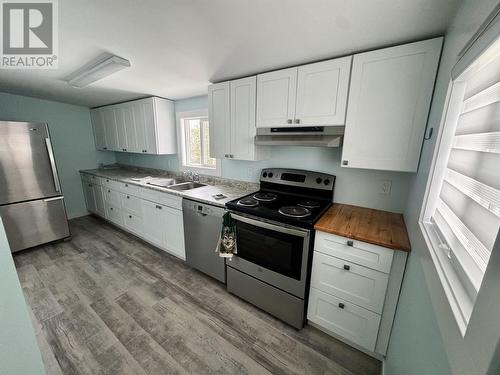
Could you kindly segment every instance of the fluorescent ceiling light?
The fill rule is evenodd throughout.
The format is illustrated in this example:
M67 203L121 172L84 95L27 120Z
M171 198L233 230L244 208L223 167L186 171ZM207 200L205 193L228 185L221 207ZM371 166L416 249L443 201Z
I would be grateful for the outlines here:
M130 61L114 55L109 56L105 60L101 59L97 62L93 62L88 64L71 75L66 81L72 86L81 88L104 78L123 69L131 66Z

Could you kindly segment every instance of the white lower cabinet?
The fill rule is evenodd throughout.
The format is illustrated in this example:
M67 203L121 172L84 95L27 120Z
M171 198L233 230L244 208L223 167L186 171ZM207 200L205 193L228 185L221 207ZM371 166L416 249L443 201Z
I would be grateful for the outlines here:
M184 237L182 207L182 197L145 188L132 184L100 178L82 173L82 184L88 210L106 219L158 247L180 258L185 259Z
M93 213L96 213L96 203L93 184L87 180L82 180L82 183L85 201L88 212L89 211Z
M352 344L372 355L385 355L389 336L393 320L406 260L406 253L324 232L316 231L307 318L310 322L326 332L331 334Z
M144 224L144 228L143 235L146 240L159 247L163 247L164 243L164 233L167 227L165 217L163 210L164 206L158 204L153 202L142 200L142 211Z
M308 319L322 326L330 331L351 341L369 350L374 351L381 317L379 315L333 295L326 293L311 287L308 309Z
M123 226L124 221L122 212L118 205L116 206L108 202L105 202L106 211L107 219L108 219L112 222L118 225Z
M181 210L165 207L164 212L166 224L165 236L164 240L165 242L164 246L171 252L181 258L185 258L184 233L183 218L183 214Z
M94 183L94 193L96 206L96 210L95 213L101 216L106 217L105 201L104 200L103 187L100 185L95 185Z
M142 217L126 212L124 212L124 227L134 234L140 235L144 230L143 222Z

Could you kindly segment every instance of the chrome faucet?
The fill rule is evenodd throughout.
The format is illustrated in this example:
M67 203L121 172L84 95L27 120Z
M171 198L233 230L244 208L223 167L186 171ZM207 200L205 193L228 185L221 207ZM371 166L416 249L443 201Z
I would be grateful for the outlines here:
M190 171L186 171L188 172L183 172L184 177L189 180L193 182L198 182L200 181L200 177L198 173Z

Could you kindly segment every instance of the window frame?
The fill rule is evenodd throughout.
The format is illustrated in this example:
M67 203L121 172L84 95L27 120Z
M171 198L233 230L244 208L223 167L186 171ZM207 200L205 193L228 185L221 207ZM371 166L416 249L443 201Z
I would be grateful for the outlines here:
M208 113L208 109L202 109L198 110L179 112L176 115L178 146L180 151L179 162L179 170L183 172L190 172L215 176L221 176L221 161L216 157L215 168L200 166L194 166L187 163L187 151L188 146L186 143L187 137L185 131L184 120L195 118L204 118L209 119ZM204 140L201 136L202 132L200 130L200 141ZM202 152L204 147L202 143Z
M433 157L428 177L423 201L419 218L419 225L427 247L462 337L465 337L473 310L476 297L471 296L472 283L468 282L463 275L455 256L447 254L442 245L445 241L439 229L430 220L431 214L435 211L438 201L438 197L441 191L459 115L461 111L463 98L466 86L464 81L478 58L490 47L495 43L496 39L492 39L490 33L486 32L483 36L476 39L459 61L453 70L448 87L445 103L433 152Z

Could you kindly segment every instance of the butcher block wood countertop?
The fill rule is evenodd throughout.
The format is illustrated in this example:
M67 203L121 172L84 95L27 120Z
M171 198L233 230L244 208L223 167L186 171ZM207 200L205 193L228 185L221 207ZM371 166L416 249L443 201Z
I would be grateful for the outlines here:
M404 220L401 214L349 205L334 203L323 215L315 225L315 229L321 231L338 235L397 250L400 250L409 252L411 248Z

